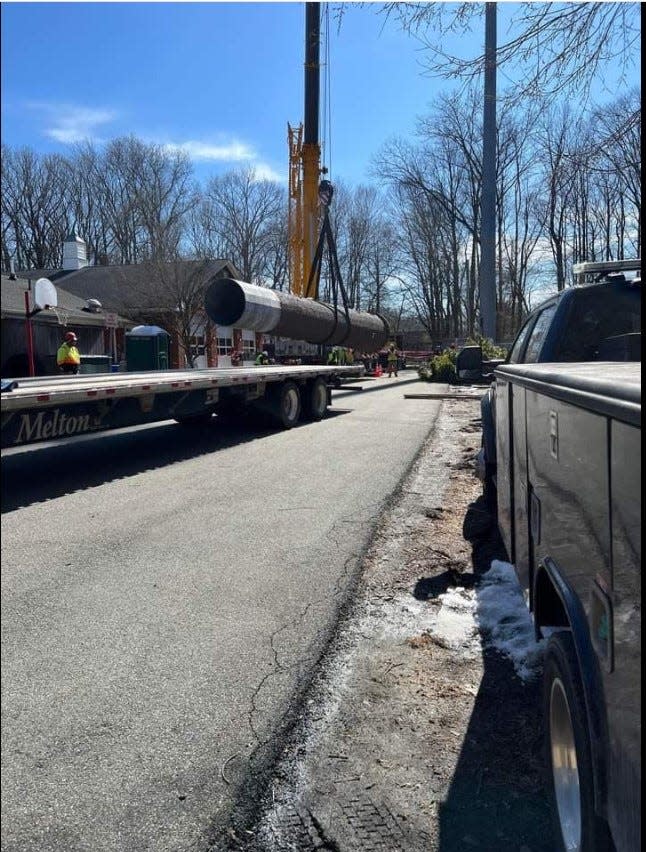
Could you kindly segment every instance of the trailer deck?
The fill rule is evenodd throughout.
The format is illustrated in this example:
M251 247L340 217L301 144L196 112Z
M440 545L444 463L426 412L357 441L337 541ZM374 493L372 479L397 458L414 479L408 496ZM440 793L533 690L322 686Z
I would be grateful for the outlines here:
M223 403L274 405L276 417L288 428L294 422L287 422L280 408L281 387L288 386L302 396L303 410L312 410L311 392L318 393L319 414L312 419L319 419L330 400L330 389L349 378L363 376L364 365L340 366L271 366L245 368L235 367L214 369L24 378L3 380L0 402L2 448L168 419L190 422L202 417L207 418ZM327 403L321 399L322 389L326 391Z

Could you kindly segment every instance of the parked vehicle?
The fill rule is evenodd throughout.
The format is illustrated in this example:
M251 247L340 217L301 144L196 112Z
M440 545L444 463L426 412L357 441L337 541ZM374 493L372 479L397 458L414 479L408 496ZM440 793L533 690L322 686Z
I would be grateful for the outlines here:
M560 849L584 852L612 849L622 852L640 851L641 710L641 364L600 362L573 364L510 364L496 369L497 505L499 530L532 610L537 639L548 637L544 664L543 721Z
M640 277L628 281L623 272L639 270L640 261L586 265L580 271L600 277L599 282L566 290L543 304L529 316L512 346L507 362L495 370L493 383L483 402L483 447L480 470L506 548L532 611L537 640L546 639L543 693L543 723L559 847L564 850L634 852L640 849L641 755L640 713L641 667L641 375L640 352L641 298Z
M575 273L583 279L595 277L596 283L568 288L547 300L531 312L514 340L506 360L506 365L555 362L565 363L595 361L641 361L641 260L599 263L584 263L575 268ZM482 448L479 458L479 473L485 484L485 492L492 506L495 506L496 468L496 381L482 399Z
M488 382L493 380L493 372L495 368L505 362L505 358L484 359L482 347L477 344L470 344L461 348L458 353L456 359L456 373L458 382Z

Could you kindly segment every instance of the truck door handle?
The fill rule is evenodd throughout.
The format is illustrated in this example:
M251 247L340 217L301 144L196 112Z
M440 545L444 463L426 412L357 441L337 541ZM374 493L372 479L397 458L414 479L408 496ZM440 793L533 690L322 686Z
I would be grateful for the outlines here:
M541 520L541 508L540 501L533 490L530 488L530 531L534 544L536 545L540 544Z

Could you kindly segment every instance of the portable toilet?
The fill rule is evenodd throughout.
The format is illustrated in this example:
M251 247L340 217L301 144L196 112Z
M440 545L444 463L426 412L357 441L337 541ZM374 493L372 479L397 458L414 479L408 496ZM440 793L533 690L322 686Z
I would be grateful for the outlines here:
M158 370L165 370L169 368L169 346L170 334L158 326L141 325L133 328L125 334L125 348L127 371L132 372Z

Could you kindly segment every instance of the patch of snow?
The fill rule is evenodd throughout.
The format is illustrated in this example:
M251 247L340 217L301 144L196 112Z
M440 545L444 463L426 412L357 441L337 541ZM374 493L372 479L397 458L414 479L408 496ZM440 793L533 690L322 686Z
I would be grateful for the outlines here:
M480 643L477 636L477 628L474 616L476 607L475 592L461 588L450 589L437 599L442 603L435 623L428 632L436 642L446 648L453 650L462 650L466 653L480 651Z
M477 595L476 619L485 637L486 644L494 647L512 661L517 675L524 681L532 679L540 672L546 639L536 642L533 622L526 605L523 593L518 582L514 566L505 562L494 560L489 570L482 576Z
M367 614L358 625L357 634L365 636L372 632L374 639L405 641L411 637L430 630L435 623L436 615L429 607L427 602L415 599L408 592L398 596L386 604L382 604L377 607L373 606L367 609Z
M452 610L464 612L474 612L476 605L475 596L474 592L461 587L447 590L447 592L439 596L439 600L442 602L442 606Z

